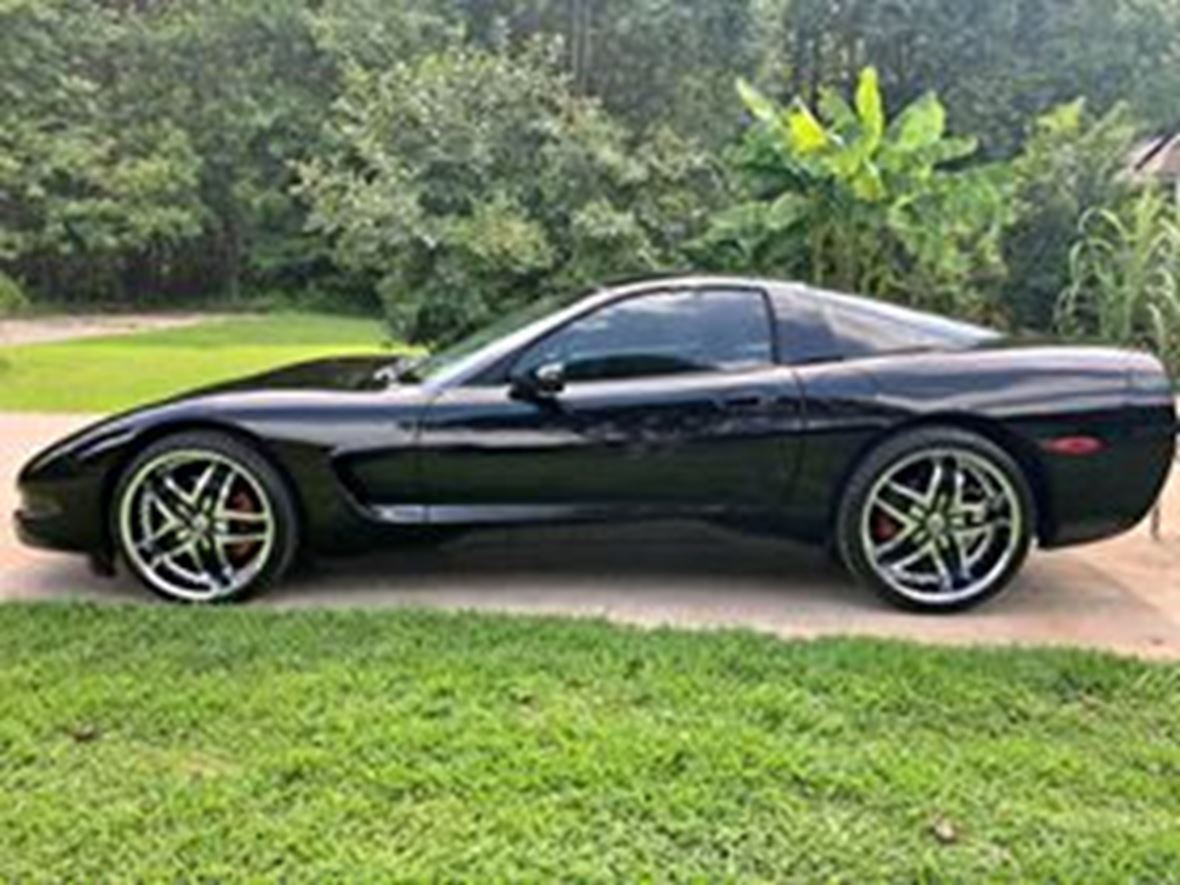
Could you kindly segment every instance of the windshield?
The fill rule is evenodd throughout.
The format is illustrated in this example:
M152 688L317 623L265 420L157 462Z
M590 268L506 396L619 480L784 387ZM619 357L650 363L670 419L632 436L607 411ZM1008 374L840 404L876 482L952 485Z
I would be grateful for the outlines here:
M576 300L578 295L552 296L521 306L495 322L472 333L415 362L398 374L401 380L411 382L438 381L450 375L466 363L467 359L495 341L520 331L554 311Z

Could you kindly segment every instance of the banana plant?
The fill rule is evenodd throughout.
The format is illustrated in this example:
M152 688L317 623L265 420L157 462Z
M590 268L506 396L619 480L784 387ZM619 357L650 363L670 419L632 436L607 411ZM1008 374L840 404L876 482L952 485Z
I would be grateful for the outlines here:
M1002 170L989 166L961 167L978 148L974 139L947 136L945 108L933 93L917 99L889 122L875 68L862 70L851 103L833 89L824 89L814 110L799 98L782 107L744 80L738 82L738 92L754 123L735 159L753 198L721 216L707 241L728 252L730 263L804 276L813 282L971 314L985 313L974 284L999 269L999 234L1008 219Z

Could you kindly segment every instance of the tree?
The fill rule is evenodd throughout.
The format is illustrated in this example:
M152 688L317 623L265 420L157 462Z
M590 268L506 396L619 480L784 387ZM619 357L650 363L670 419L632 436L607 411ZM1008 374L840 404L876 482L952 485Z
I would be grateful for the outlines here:
M123 291L125 274L140 263L161 260L199 233L202 215L196 191L198 160L184 131L127 98L138 60L137 48L116 16L84 0L3 0L0 4L0 261L40 291L66 292L80 296Z
M309 293L376 309L375 280L389 281L386 260L358 262L356 225L328 220L328 190L312 190L299 170L322 169L334 179L369 162L349 126L368 127L390 168L409 169L413 188L444 189L422 160L433 122L409 118L417 141L376 130L376 94L404 115L413 103L393 88L433 88L429 65L467 53L465 72L511 80L470 59L490 57L537 69L551 100L525 90L516 102L493 85L486 103L504 110L520 132L511 133L481 112L481 82L426 100L457 119L440 127L456 156L479 163L463 140L546 145L543 173L571 165L571 183L535 181L533 164L497 160L475 179L460 168L453 183L476 194L462 210L426 205L427 220L463 219L447 236L502 239L491 259L502 270L528 257L513 284L523 294L614 272L681 264L685 238L701 229L703 212L732 201L714 245L694 254L699 262L853 281L902 298L901 285L933 304L956 305L950 289L961 284L975 307L1009 305L1019 325L1046 328L1067 274L1067 253L1080 217L1091 205L1118 206L1117 169L1132 117L1148 129L1175 127L1180 75L1180 0L298 0L0 0L0 268L35 299L172 301L264 292ZM921 106L936 89L947 130L978 135L980 151L938 163L900 176L872 150L890 197L866 200L863 185L836 173L820 186L821 159L853 163L857 151L800 157L794 180L765 122L745 134L751 110L733 96L732 82L743 75L769 96L800 96L831 136L846 137L838 96L855 91L866 64L875 63L883 106ZM1014 159L1014 208L1024 216L1002 240L1012 285L999 290L990 199L1002 176L999 167L974 168L982 162ZM860 244L839 246L840 232L800 239L793 215L800 195L824 192L833 218L852 217ZM1086 109L1034 124L1029 122L1082 94ZM882 207L915 187L922 197L883 215ZM538 41L550 47L545 64L522 62ZM815 257L821 239L853 263ZM730 170L735 186L722 198L719 166ZM451 273L462 263L459 254L431 267ZM918 209L943 213L916 223ZM885 218L887 242L874 240ZM474 251L473 268L490 259Z
M323 126L347 66L379 66L424 51L448 32L442 21L418 1L330 0L320 3L279 0L208 0L98 3L93 0L0 0L0 251L0 260L38 291L94 299L237 294L240 288L297 290L335 275L323 243L305 230L306 209L291 193L295 163L329 149L322 141Z
M706 216L703 196L713 184L709 164L686 143L668 133L638 145L592 102L573 95L552 47L535 43L519 53L482 51L460 46L382 71L353 70L337 111L333 137L341 150L303 165L301 193L312 204L311 229L332 241L337 261L374 281L395 331L416 340L435 341L481 323L501 311L556 287L581 284L614 273L652 270L674 260L677 245L697 231Z
M736 74L752 74L755 64L758 29L757 0L483 0L453 0L457 16L478 44L494 51L507 41L518 46L540 36L560 36L562 45L562 64L574 94L595 96L612 116L639 131L668 126L683 135L714 146L731 138L740 124L739 108L734 105L730 85Z
M1070 252L1077 238L1083 215L1096 207L1112 208L1124 202L1131 188L1124 171L1137 129L1126 106L1119 104L1097 119L1087 112L1085 100L1078 100L1050 110L1031 125L1024 147L1013 161L1015 222L1005 233L1003 249L1010 282L1003 296L1018 327L1050 331L1059 295L1069 282Z
M990 318L999 310L983 298L983 283L1002 273L998 239L1007 220L1004 168L992 166L962 167L962 162L976 151L975 141L945 135L945 111L933 93L915 101L888 123L874 68L863 70L852 106L834 90L821 90L818 116L799 98L785 110L745 83L738 84L744 101L756 121L734 159L737 173L745 180L751 199L721 214L699 248L714 261L807 279L817 284L873 294L914 305Z
M851 87L862 65L877 64L888 101L904 105L929 90L936 90L948 106L953 130L977 133L987 156L1009 156L1018 150L1029 120L1056 105L1084 95L1099 114L1124 100L1152 127L1177 124L1174 96L1180 92L1180 4L1170 0L888 0L767 0L774 10L767 19L777 39L768 46L770 70L787 70L786 82L767 84L816 101L823 86Z

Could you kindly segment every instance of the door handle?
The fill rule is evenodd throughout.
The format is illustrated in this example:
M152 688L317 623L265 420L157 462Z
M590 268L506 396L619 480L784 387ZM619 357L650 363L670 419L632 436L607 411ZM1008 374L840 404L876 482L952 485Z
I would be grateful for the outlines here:
M766 408L772 404L774 400L773 396L766 394L736 394L722 398L722 408L746 410Z

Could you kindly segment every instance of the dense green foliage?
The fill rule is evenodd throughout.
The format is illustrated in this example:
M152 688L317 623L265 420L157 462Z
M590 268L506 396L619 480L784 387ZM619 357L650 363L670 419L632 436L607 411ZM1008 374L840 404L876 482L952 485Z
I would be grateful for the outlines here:
M0 794L0 878L7 880L348 879L917 881L1175 881L1180 865L1180 669L1075 652L947 650L851 639L795 644L742 633L641 632L585 622L403 612L286 612L166 608L8 605L0 608Z
M609 275L654 270L675 260L677 245L704 224L706 197L715 176L707 159L665 128L638 142L588 100L578 98L544 46L534 45L515 57L462 48L427 55L380 72L355 71L337 108L339 151L303 167L304 192L314 207L310 227L325 233L342 268L372 275L397 331L414 340L431 340L485 322L503 310L534 298L544 285L581 286Z
M433 342L541 293L633 271L757 267L1027 327L1049 329L1059 294L1070 285L1070 256L1086 211L1120 211L1127 186L1116 177L1134 137L1177 124L1175 98L1180 92L1180 2L1163 0L549 0L0 0L0 268L37 302L179 304L281 291L344 310L384 310L397 331ZM744 77L762 107L808 108L826 132L824 148L802 152L741 101L733 85ZM883 131L847 102L870 67L877 73ZM928 147L909 151L902 128L939 132Z
M1093 208L1084 214L1080 223L1081 237L1070 254L1070 283L1059 300L1059 325L1066 334L1094 335L1106 340L1148 348L1170 361L1180 356L1180 206L1173 205L1156 193L1147 190L1115 209Z
M771 0L771 5L782 9L778 48L790 93L815 96L824 84L852 84L863 65L877 64L887 94L894 103L909 102L934 87L947 103L952 131L978 134L988 155L1010 155L1019 148L1030 120L1050 107L1085 95L1100 112L1125 99L1150 128L1178 125L1175 96L1180 94L1180 5L1171 0L849 0Z
M1085 213L1096 207L1116 207L1132 191L1125 172L1134 139L1134 126L1126 105L1118 103L1098 119L1088 112L1084 101L1077 100L1050 110L1033 122L1021 152L1011 163L1015 220L1004 237L1004 257L1010 282L1005 288L1005 300L1015 326L1043 330L1050 328L1058 295L1069 285L1070 265L1069 254L1079 236L1079 226Z
M0 342L0 409L48 412L77 412L90 413L118 411L200 387L287 364L329 356L380 352L389 348L381 325L377 320L319 314L276 312L266 316L213 317L199 325L169 330L89 338L60 342L4 346Z
M746 105L761 125L750 129L735 159L754 198L719 214L705 242L709 251L727 253L735 270L752 268L774 275L806 279L841 290L867 293L920 306L985 317L989 312L980 295L982 284L1000 268L1000 238L1009 205L1001 169L991 166L947 167L976 153L976 141L946 136L944 107L932 93L918 99L888 122L874 68L862 71L852 106L834 88L820 91L818 117L802 100L783 110L744 82L741 87Z

